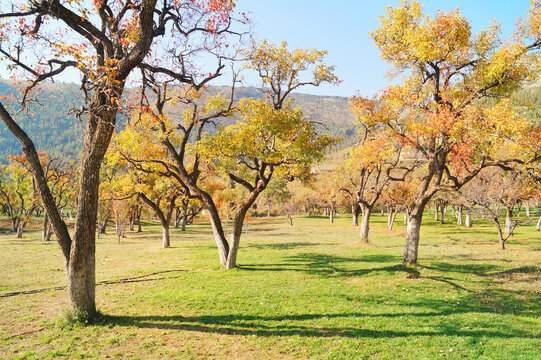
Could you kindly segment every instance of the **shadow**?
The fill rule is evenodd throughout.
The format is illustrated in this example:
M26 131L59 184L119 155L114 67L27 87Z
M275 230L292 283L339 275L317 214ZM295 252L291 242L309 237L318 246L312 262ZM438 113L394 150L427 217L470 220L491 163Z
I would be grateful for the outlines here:
M153 277L154 276L168 273L183 272L190 271L188 270L182 270L168 270L151 273L132 277L115 280L108 280L96 282L96 286L105 285L110 285L128 283L150 282L155 281L173 279L179 278L180 276L175 276ZM54 287L38 289L12 292L0 294L0 298L40 293L48 291L59 290L63 290L67 289L67 286L58 286Z
M244 247L246 249L265 249L282 250L286 250L295 248L299 248L315 246L321 245L320 243L302 242L285 242L283 243L278 243L256 244L250 244Z
M424 265L421 267L442 272L467 273L471 273L480 276L486 276L489 272L501 270L501 266L494 265L488 264L454 264L439 262L433 262L428 265Z
M401 257L388 255L367 255L360 257L343 257L330 255L311 253L304 253L286 258L283 262L276 264L245 264L236 266L241 270L254 271L296 271L311 275L316 275L328 277L352 277L365 275L370 273L382 271L389 272L404 272L409 276L416 278L420 275L417 270L399 265L392 265L380 267L368 268L364 268L352 267L356 263L396 263L401 261Z
M448 278L436 276L423 276L420 278L427 279L445 283L450 285L457 289L473 293L475 291L473 291L455 283L456 282L453 282Z
M471 293L452 301L429 298L411 298L407 305L409 309L418 307L420 311L399 311L392 313L367 313L361 312L317 313L266 315L247 314L248 308L241 313L233 313L226 315L181 316L177 315L122 316L106 315L98 322L105 326L121 326L235 335L272 337L277 336L364 338L387 338L423 336L445 336L483 338L531 338L536 336L536 329L519 324L512 326L503 322L499 325L489 326L483 321L477 321L474 314L517 314L534 320L540 315L540 307L533 295L525 301L523 292L505 291L497 291L477 294ZM424 326L405 331L395 330L391 324L400 324L408 319L424 324ZM383 319L378 323L391 323L390 328L381 330L367 329L365 319ZM467 317L459 316L449 323L449 317L458 314L472 314ZM358 302L358 299L348 298L347 300Z

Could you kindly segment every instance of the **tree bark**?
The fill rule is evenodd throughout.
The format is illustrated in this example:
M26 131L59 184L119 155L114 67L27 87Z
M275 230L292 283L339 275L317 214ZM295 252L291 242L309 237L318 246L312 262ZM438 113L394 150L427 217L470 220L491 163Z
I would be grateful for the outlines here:
M329 219L331 223L335 223L334 222L335 211L334 206L331 206L329 210Z
M354 226L358 226L359 224L358 218L359 216L359 209L360 211L358 204L352 204L351 209L352 207L352 225Z
M460 207L457 207L456 212L457 221L457 225L462 225L462 214L463 210L462 206L458 206Z
M163 248L169 248L170 246L170 230L169 232L170 227L169 223L162 223L162 240Z
M360 235L361 241L366 243L368 242L369 230L369 225L371 212L372 208L364 204L360 204L362 215L361 224Z
M421 225L423 208L421 205L412 209L409 214L408 218L407 229L407 235L404 253L403 265L407 267L414 267L417 263L419 242L420 238L420 229Z
M541 231L541 216L540 216L537 222L535 230L537 231Z
M524 204L526 212L526 217L528 218L532 217L531 216L530 204L527 202L526 202Z

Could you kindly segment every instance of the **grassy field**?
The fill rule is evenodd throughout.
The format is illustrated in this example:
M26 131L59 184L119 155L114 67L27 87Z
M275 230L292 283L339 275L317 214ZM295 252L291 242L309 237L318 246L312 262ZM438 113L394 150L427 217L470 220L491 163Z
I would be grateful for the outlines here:
M292 228L283 218L251 219L248 231L243 237L239 254L239 268L232 271L221 270L208 223L193 224L185 234L173 229L171 249L161 249L159 227L154 224L146 225L142 234L130 233L118 244L111 234L99 239L97 245L97 302L101 315L97 323L91 326L71 325L63 320L62 310L67 307L66 290L53 290L0 298L0 358L9 359L313 359L541 359L541 234L533 231L533 226L518 228L505 251L498 250L494 228L489 224L475 224L472 230L450 224L438 225L427 214L423 228L418 271L409 271L400 267L405 231L399 218L392 232L386 230L384 217L374 214L370 246L358 242L358 229L351 226L349 217L339 217L334 225L323 217L295 218ZM43 243L36 230L19 239L9 234L0 235L0 295L20 291L58 287L66 284L62 256L56 242Z

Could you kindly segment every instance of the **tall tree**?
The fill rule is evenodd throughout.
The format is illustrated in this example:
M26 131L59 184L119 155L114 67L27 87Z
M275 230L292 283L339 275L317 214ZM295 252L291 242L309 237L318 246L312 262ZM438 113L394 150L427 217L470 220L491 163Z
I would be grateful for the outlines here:
M0 8L0 53L13 69L20 70L23 78L29 81L23 96L23 103L27 101L30 91L40 83L54 78L69 69L81 73L81 86L85 94L85 103L79 115L86 116L86 126L81 159L77 214L73 237L69 234L53 199L32 141L0 103L0 117L21 143L31 166L37 187L65 258L68 277L68 290L73 308L88 318L95 314L95 234L98 203L99 169L116 124L126 82L135 68L154 67L178 73L183 82L195 85L213 76L200 77L190 62L186 50L194 40L198 45L192 49L211 48L213 41L229 30L234 3L229 0L204 0L200 1L152 0L98 0L90 2L82 0L65 1L57 0L2 1ZM171 63L179 60L185 66L181 67Z
M501 149L511 149L533 130L531 125L514 113L509 102L498 103L491 108L479 101L487 97L501 97L516 89L526 80L532 77L532 67L527 63L525 55L529 49L538 48L541 43L537 26L541 5L536 1L532 2L531 16L523 24L522 38L517 41L505 41L501 39L499 25L495 24L473 35L469 21L456 10L448 12L439 11L433 18L423 14L421 4L414 0L402 0L399 7L388 7L385 15L380 18L381 24L371 35L380 50L382 59L390 63L392 75L404 74L403 84L392 86L371 100L357 97L354 103L358 115L362 117L377 104L385 109L380 117L370 120L384 125L408 146L423 163L425 171L413 201L409 206L409 215L403 263L407 266L415 266L417 262L420 229L423 212L427 203L437 191L445 188L458 189L473 178L483 167L510 164L510 158L522 156L518 151L505 151L506 158L501 158ZM528 45L523 44L527 36L532 38Z

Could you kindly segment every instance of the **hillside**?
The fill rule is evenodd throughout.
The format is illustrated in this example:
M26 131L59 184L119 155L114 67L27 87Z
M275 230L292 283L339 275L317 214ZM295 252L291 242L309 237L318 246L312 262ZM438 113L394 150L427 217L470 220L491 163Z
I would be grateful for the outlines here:
M39 94L39 104L32 104L27 111L21 111L17 101L18 92L11 82L0 80L0 96L12 97L10 112L16 115L16 119L34 141L39 150L54 153L64 154L70 157L78 156L85 124L70 113L70 109L79 108L83 105L82 94L75 84L53 83L44 84ZM355 120L347 105L347 98L332 96L319 96L296 93L292 95L297 105L301 106L306 114L319 124L319 131L343 138L345 144L351 143L355 133ZM21 147L19 143L9 132L1 122L0 124L0 162L4 162L7 155L13 155L21 152ZM251 87L241 87L236 90L236 98L247 97L260 98L262 95L258 89ZM228 90L221 87L211 88L211 93Z
M8 110L15 118L21 126L29 135L33 139L38 150L74 157L78 155L79 145L82 141L83 125L74 115L67 114L71 108L80 108L83 104L80 92L76 86L71 84L44 84L40 92L39 104L35 103L29 106L27 111L21 111L20 103L16 101L18 94L12 83L5 81L0 81L0 96L13 97ZM21 153L22 149L19 142L7 129L4 124L0 122L0 162L4 162L7 156Z

